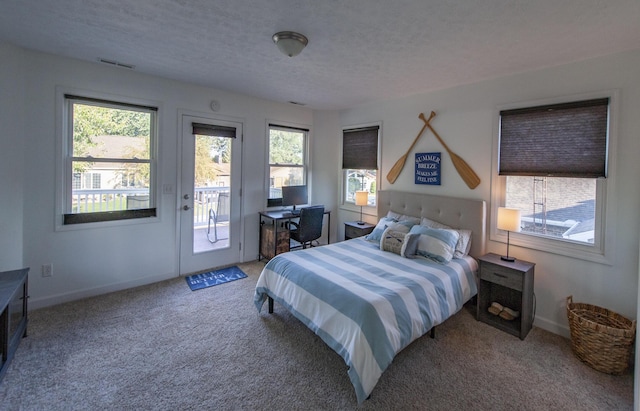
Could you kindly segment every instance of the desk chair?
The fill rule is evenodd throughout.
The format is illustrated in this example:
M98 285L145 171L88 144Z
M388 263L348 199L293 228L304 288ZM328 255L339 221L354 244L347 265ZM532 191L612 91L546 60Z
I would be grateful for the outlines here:
M290 238L300 243L304 249L309 245L309 247L313 247L313 242L322 236L322 230L324 211L324 206L313 206L300 209L300 216L298 222L289 222Z

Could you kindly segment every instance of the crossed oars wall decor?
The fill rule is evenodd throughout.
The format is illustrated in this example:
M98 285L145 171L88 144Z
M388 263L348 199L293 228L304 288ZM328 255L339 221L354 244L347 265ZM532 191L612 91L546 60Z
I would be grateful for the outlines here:
M473 170L462 158L452 151L448 147L439 135L433 128L429 122L435 117L436 113L432 111L428 119L421 112L418 117L423 120L424 124L422 128L405 154L396 162L387 175L387 180L392 184L394 183L404 167L406 160L411 151L426 128L428 128L435 136L445 149L450 156L455 167L460 176L470 189L474 189L480 184L481 180Z

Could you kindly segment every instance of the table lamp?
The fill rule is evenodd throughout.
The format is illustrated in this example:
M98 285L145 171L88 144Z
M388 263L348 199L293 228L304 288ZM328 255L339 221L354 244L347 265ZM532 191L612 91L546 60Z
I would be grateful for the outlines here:
M368 204L368 194L370 194L366 191L356 191L355 194L355 202L356 206L360 206L360 220L356 223L359 225L364 225L364 221L362 219L362 207Z
M521 232L521 211L518 209L502 207L499 207L497 217L497 229L503 230L507 231L507 252L506 256L501 256L502 260L511 262L515 261L515 257L509 257L509 233L513 231L514 232Z

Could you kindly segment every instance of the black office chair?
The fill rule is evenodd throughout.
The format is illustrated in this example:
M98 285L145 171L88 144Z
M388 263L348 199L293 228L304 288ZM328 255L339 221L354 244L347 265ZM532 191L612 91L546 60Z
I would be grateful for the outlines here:
M323 217L324 213L324 206L313 206L311 207L305 207L300 209L300 217L298 222L289 222L290 238L300 243L303 249L308 246L313 247L313 242L322 236Z

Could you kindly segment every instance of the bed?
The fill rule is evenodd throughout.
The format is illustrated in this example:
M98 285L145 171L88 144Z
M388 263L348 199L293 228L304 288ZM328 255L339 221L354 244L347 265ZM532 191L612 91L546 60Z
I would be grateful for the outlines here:
M382 221L394 214L394 221L435 222L460 230L470 230L471 243L464 256L460 255L445 263L420 256L408 258L395 251L382 251L379 242L373 242L362 237L328 245L277 255L266 264L257 282L254 303L260 313L265 301L269 301L269 312L273 312L273 300L286 308L343 358L359 404L368 398L385 369L390 365L396 354L418 338L431 331L457 312L477 293L476 276L478 266L475 258L485 253L486 206L484 201L395 191L378 191L378 218ZM394 233L390 228L383 232L391 242ZM411 236L397 235L404 238L406 244ZM421 233L422 227L411 227ZM453 230L435 230L439 232L448 232Z

